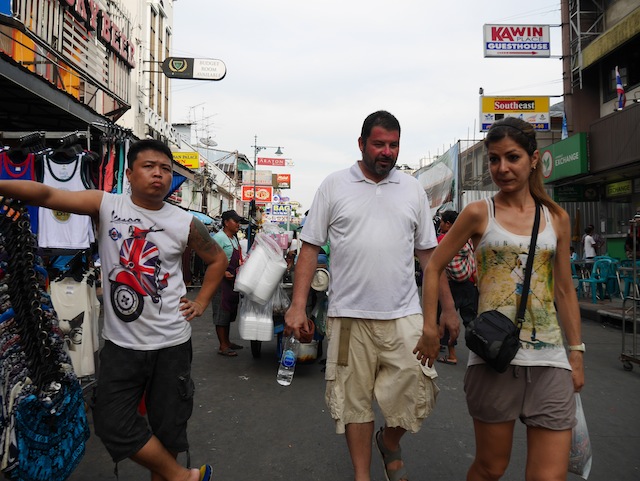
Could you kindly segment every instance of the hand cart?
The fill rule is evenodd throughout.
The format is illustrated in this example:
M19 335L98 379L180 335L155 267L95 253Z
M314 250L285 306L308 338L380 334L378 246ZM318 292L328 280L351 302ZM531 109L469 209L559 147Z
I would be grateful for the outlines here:
M636 216L629 223L631 229L633 242L633 250L630 280L632 288L628 290L627 296L623 299L622 328L622 342L620 360L623 364L623 369L630 372L633 368L633 363L640 363L640 359L638 351L638 339L637 335L638 317L640 314L640 295L638 287L638 277L640 274L640 268L638 268L636 256L636 233L638 228L640 228L640 217Z

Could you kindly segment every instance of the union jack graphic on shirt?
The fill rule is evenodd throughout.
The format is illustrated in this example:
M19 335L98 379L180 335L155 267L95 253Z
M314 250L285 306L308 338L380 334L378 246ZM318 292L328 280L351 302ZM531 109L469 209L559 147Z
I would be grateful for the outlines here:
M112 283L111 290L112 305L119 318L125 322L131 322L137 319L141 313L144 306L144 298L149 296L153 303L159 303L161 299L161 291L168 286L168 272L162 274L161 267L160 253L156 244L146 239L148 234L161 231L156 229L152 226L148 229L141 229L132 225L129 229L130 238L125 239L120 249L119 264L115 266L110 273L109 278Z

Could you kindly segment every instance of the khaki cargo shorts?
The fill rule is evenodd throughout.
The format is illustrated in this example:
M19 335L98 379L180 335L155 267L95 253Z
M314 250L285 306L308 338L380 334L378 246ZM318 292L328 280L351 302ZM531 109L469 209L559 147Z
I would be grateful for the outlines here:
M344 318L328 318L327 325L328 348L325 378L327 382L325 396L326 403L336 424L336 433L345 433L345 424L374 422L373 399L377 401L388 427L401 427L413 433L418 432L423 421L433 410L439 389L433 380L438 376L435 369L420 364L412 352L421 334L423 322L421 314L417 314L391 320L379 320ZM347 365L339 364L340 337L350 322L349 339L345 354Z

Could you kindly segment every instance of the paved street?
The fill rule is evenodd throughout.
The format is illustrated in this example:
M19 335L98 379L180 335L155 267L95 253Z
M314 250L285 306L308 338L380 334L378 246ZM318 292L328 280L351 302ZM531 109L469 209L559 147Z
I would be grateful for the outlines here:
M213 464L216 480L259 481L291 480L310 481L350 481L352 472L344 438L334 433L332 421L324 405L324 382L320 364L298 365L291 387L281 387L275 380L277 368L275 341L263 343L261 359L252 359L248 341L242 341L233 329L231 339L246 346L235 359L216 355L217 343L209 309L202 318L194 322L194 357L193 376L197 386L195 409L189 425L192 465ZM582 397L595 455L590 480L637 481L640 477L640 412L640 366L635 365L631 372L625 371L619 359L621 351L621 332L619 326L600 322L583 315L583 335L587 348L585 361L587 381ZM467 413L462 386L467 353L466 347L460 344L458 366L438 365L440 393L436 409L418 434L405 436L403 443L403 455L412 480L447 481L464 479L474 451L472 423ZM115 480L114 465L93 432L83 460L70 479L74 481ZM504 481L524 480L524 429L518 424L512 461ZM143 471L128 460L118 465L120 481L147 480ZM379 456L374 449L372 480L379 481L384 479ZM608 308L610 303L606 300L599 306L582 305L593 314L596 309ZM570 480L581 478L570 474Z

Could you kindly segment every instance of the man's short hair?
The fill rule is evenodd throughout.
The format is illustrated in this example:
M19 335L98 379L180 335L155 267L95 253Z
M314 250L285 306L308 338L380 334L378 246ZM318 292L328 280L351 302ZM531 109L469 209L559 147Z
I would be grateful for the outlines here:
M133 164L140 152L149 150L161 153L167 156L173 162L173 156L169 147L164 143L155 139L144 139L131 144L127 156L128 168L133 169Z
M360 136L364 145L365 145L374 127L379 126L388 131L397 131L400 135L400 124L396 117L386 111L380 110L369 115L364 121Z

